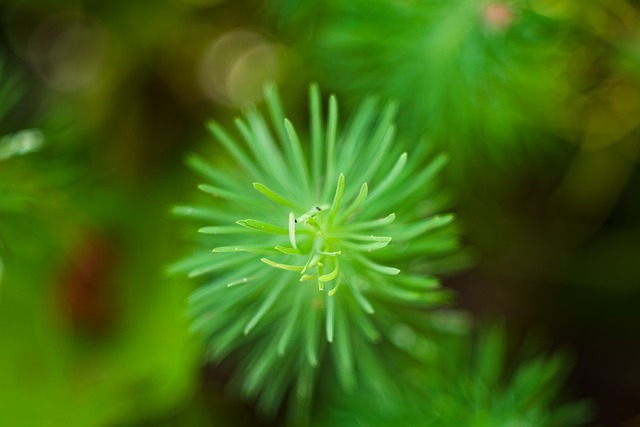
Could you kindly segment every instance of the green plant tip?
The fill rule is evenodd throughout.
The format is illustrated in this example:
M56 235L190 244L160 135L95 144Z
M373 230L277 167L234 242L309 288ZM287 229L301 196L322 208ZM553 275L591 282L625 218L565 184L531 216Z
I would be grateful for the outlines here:
M448 299L429 270L428 257L442 256L457 248L457 230L453 222L438 220L443 199L435 177L444 163L441 157L430 158L430 147L418 144L409 156L400 143L393 145L395 107L367 99L342 131L338 126L338 99L330 97L327 123L324 127L318 87L310 86L310 133L307 139L285 118L275 86L265 89L270 122L255 109L234 121L243 141L238 140L216 123L208 124L212 134L227 151L230 159L221 166L212 166L196 156L188 164L209 182L198 187L208 195L203 206L191 205L187 217L204 221L200 230L203 249L177 264L172 270L203 278L202 286L189 299L194 331L205 340L215 361L238 352L238 376L244 392L270 403L266 407L275 411L291 385L298 390L311 390L319 364L332 363L344 388L357 384L358 361L355 352L372 347L382 337L389 336L398 322L413 322L424 314L424 309L440 305ZM425 203L435 208L424 210ZM297 396L311 396L308 391Z

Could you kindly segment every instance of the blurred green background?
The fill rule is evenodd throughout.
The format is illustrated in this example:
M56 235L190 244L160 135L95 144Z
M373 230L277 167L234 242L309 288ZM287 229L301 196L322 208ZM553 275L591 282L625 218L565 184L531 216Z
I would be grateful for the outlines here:
M188 228L170 217L170 205L191 199L197 179L182 164L187 152L197 151L213 158L223 155L206 133L203 122L212 117L226 125L246 102L260 103L263 81L277 82L293 122L305 123L307 82L318 81L325 93L336 92L348 110L370 92L400 103L399 133L407 140L423 135L452 157L446 181L458 199L455 209L466 229L466 245L474 251L475 267L447 278L444 284L458 292L458 306L483 319L502 319L515 343L534 330L552 344L571 349L575 361L566 387L569 395L595 401L595 425L640 426L640 12L637 0L496 2L461 0L453 2L387 1L362 2L178 0L130 1L2 0L0 14L0 204L0 426L171 426L278 425L282 421L256 419L251 403L238 402L225 389L229 366L202 366L202 349L188 331L185 299L195 284L163 272L189 248ZM456 31L473 24L477 32Z

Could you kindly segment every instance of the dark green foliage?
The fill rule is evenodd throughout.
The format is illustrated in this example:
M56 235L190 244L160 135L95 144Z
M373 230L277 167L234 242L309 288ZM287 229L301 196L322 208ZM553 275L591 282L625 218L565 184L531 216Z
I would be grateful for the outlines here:
M567 371L567 359L560 354L531 357L519 352L517 365L511 369L507 359L504 334L499 328L484 328L477 337L465 334L439 333L437 345L427 363L418 365L394 360L398 370L393 375L392 382L366 393L336 397L334 393L328 393L332 409L319 413L317 426L348 426L355 425L366 427L395 425L410 426L449 427L465 426L474 427L569 427L583 425L588 418L589 406L583 402L557 404Z
M344 93L360 95L371 91L398 101L402 109L399 125L415 134L426 133L433 136L438 145L452 155L455 174L465 174L464 168L485 168L483 162L513 163L513 156L522 153L525 142L533 143L542 123L544 132L557 131L567 118L564 106L569 89L566 59L569 48L565 25L539 14L525 1L512 2L465 0L447 1L417 0L407 1L357 0L331 3L335 13L318 30L310 46L310 53L332 86Z
M21 167L10 163L12 159L39 149L42 144L42 134L37 130L24 130L11 134L6 133L7 126L3 121L4 117L15 105L21 97L22 89L15 77L7 76L4 69L3 58L0 58L0 284L4 274L4 267L2 259L3 254L7 249L7 234L15 224L14 220L26 211L26 206L29 202L29 195L19 190L25 187L30 187L29 183L24 183L24 176L15 170Z

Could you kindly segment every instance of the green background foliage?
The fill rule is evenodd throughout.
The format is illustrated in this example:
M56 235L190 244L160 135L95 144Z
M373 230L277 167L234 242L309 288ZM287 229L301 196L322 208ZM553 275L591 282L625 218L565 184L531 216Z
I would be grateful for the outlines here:
M349 425L354 419L371 426L389 419L398 424L499 426L517 422L523 425L636 425L640 384L638 325L640 234L639 168L640 78L640 12L634 0L427 1L163 0L148 2L81 0L6 0L0 6L0 329L0 425L135 426L282 425L302 419L314 425ZM278 84L284 110L300 136L302 152L310 152L308 82L317 81L326 99L334 92L341 106L337 117L342 135L368 95L377 97L376 115L392 101L398 106L393 153L427 151L450 158L439 182L420 195L456 214L465 251L462 259L398 259L409 267L438 274L456 309L419 311L418 329L388 322L386 341L373 346L352 340L359 391L347 394L337 379L341 372L329 363L318 368L315 394L301 418L290 418L294 402L268 405L272 416L259 415L258 402L238 396L251 361L282 361L247 337L239 350L211 363L208 342L190 330L189 296L201 283L180 274L168 275L165 269L197 247L223 246L196 231L212 224L178 220L169 212L176 203L199 203L238 220L258 217L244 217L194 190L201 181L183 163L195 151L214 172L237 173L236 161L203 125L212 119L231 130L233 118L255 109L266 111L262 89L265 80ZM218 326L229 335L256 312L238 309ZM379 215L410 210L417 197L380 207ZM390 320L396 311L378 303L375 314ZM275 315L260 326L268 336L279 322ZM250 305L258 309L268 296L261 290ZM287 301L277 300L275 313L287 314ZM502 320L504 327L491 330L485 320ZM249 177L242 174L229 183L234 189ZM291 397L268 376L264 383ZM358 135L357 144L365 150L369 139ZM302 338L310 326L300 323L297 330ZM347 176L347 185L361 185Z

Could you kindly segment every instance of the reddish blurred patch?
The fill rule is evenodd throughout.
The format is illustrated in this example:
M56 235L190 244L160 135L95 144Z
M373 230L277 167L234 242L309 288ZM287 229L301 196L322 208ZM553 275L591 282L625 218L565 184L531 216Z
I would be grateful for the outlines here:
M485 23L490 29L500 31L506 30L515 20L514 12L510 6L504 3L496 2L497 3L492 3L485 6L483 15Z
M117 260L115 246L111 240L102 233L90 232L82 239L72 253L67 263L62 270L60 284L60 296L62 313L65 319L75 331L84 334L94 335L106 332L112 324L114 311L112 289L112 274Z

